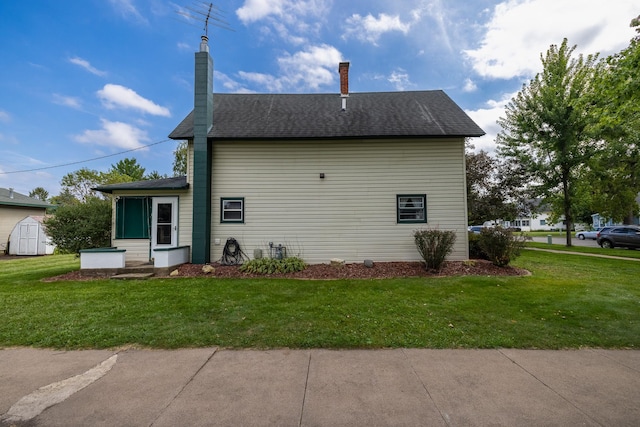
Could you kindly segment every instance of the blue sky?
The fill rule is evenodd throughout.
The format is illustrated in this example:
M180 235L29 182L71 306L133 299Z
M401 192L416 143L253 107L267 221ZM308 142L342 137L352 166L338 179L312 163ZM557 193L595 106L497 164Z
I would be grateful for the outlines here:
M214 92L339 93L338 62L350 61L349 92L395 91L444 89L489 135L474 141L477 149L493 150L497 124L506 103L540 68L540 54L566 37L579 53L608 55L626 48L635 33L628 23L640 13L636 0L401 0L220 0L214 4L233 31L209 27L210 48L214 63ZM203 25L178 13L188 7L201 11L203 2L188 0L98 0L20 1L0 0L0 186L26 194L38 185L57 196L63 175L83 167L103 171L125 157L135 157L146 170L171 175L175 141L167 141L167 136L192 108L194 52L198 50Z

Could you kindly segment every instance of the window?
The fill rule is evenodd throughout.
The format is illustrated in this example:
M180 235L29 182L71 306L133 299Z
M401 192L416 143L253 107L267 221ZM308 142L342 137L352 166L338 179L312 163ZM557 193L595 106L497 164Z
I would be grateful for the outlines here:
M221 222L224 223L228 222L239 223L244 223L244 198L221 198Z
M426 210L426 194L420 195L397 195L397 223L427 223Z
M526 226L526 227L530 226L530 220L522 220L522 226Z
M116 199L116 239L140 239L149 238L149 234L151 215L151 198L147 197L120 197Z
M540 225L542 226L546 225L546 220L542 219L540 221Z

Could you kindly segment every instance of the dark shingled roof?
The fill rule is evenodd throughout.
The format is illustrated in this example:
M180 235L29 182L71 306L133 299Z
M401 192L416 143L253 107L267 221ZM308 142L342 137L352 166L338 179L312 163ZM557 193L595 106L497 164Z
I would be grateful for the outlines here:
M187 183L186 176L179 176L181 177L176 177L153 180L148 180L131 182L105 185L93 188L93 190L99 191L105 193L113 193L113 191L128 190L180 190L189 188L189 184Z
M365 93L351 93L347 99L347 111L342 111L340 94L214 94L213 126L208 135L209 138L230 139L366 138L408 137L471 137L484 135L484 131L475 124L460 107L456 104L441 90L428 91ZM193 139L193 110L168 137L175 139Z

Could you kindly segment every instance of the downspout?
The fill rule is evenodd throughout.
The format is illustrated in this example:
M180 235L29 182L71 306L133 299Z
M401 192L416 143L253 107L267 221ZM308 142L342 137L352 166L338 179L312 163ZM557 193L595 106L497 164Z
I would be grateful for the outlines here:
M210 263L211 216L212 147L208 140L208 134L213 124L213 61L210 55L207 36L203 36L200 45L200 51L195 53L194 115L193 166L193 202L192 241L191 255L193 264Z

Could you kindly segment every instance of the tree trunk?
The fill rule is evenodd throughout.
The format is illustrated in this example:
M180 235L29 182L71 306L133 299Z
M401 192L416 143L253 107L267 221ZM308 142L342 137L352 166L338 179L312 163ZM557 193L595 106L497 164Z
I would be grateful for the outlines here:
M571 212L571 202L570 198L568 181L567 177L568 175L566 172L563 177L563 207L565 219L566 231L565 229L566 237L566 246L571 248L572 244L572 236L571 231L573 223L573 220Z

